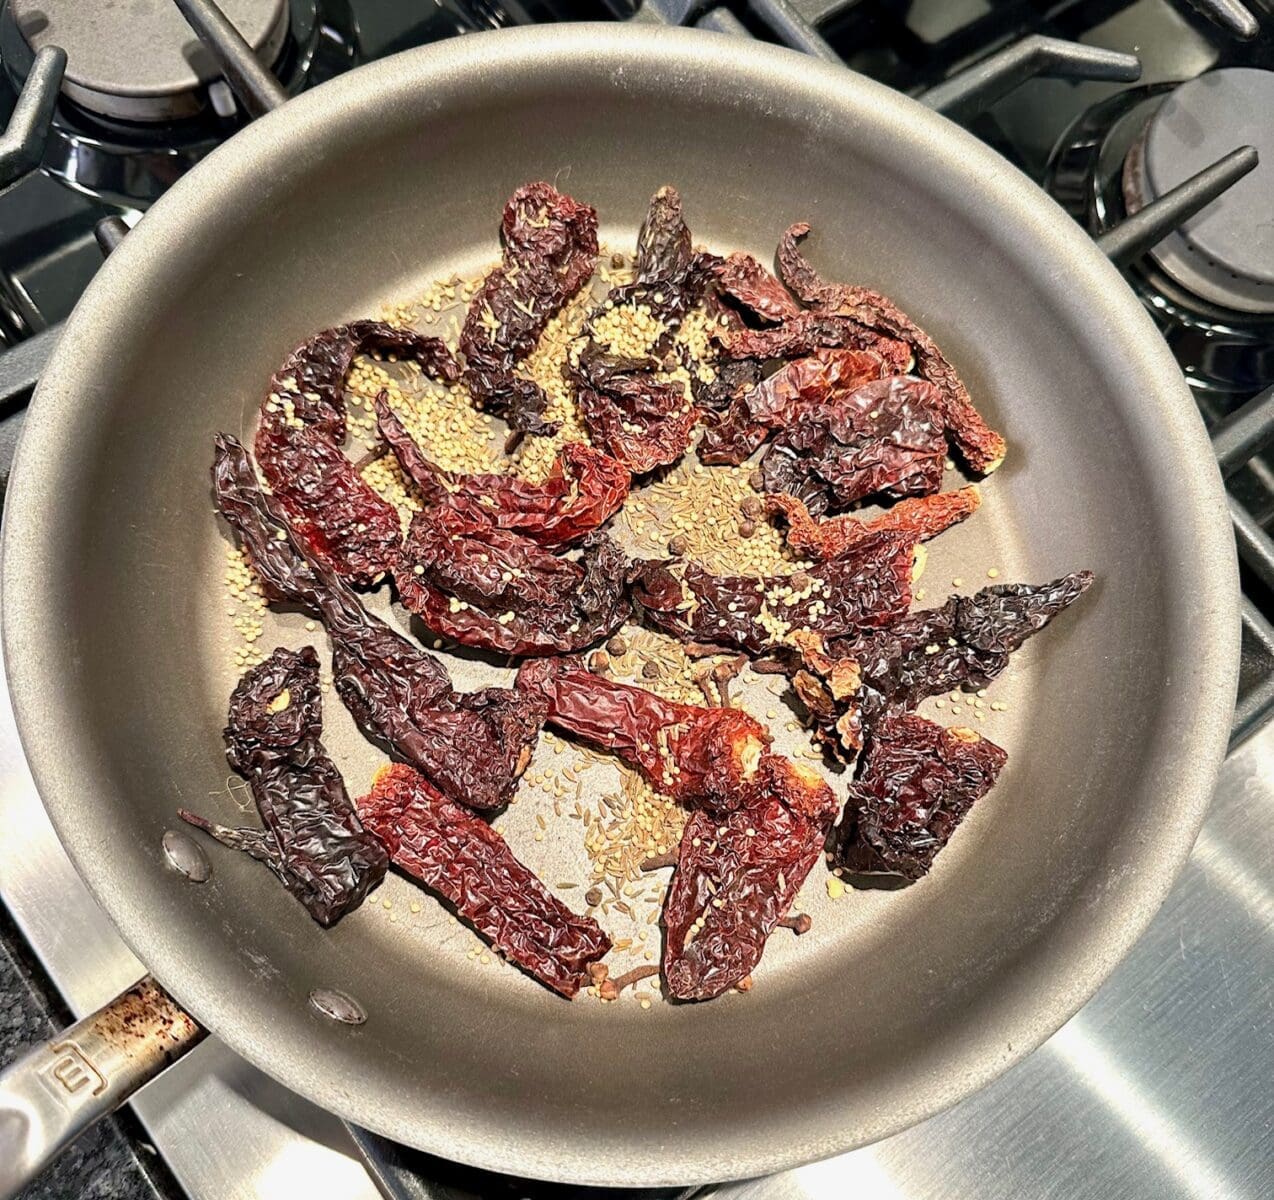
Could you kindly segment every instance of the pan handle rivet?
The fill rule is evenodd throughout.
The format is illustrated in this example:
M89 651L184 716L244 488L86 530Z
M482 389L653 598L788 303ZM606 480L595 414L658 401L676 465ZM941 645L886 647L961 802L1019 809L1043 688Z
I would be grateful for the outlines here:
M208 880L212 872L211 866L204 852L190 837L178 831L168 830L163 835L161 844L166 860L172 868L192 882L201 883Z
M317 988L309 993L309 1004L319 1014L332 1020L349 1025L360 1025L366 1021L367 1014L360 1004L351 997L339 990L327 988Z

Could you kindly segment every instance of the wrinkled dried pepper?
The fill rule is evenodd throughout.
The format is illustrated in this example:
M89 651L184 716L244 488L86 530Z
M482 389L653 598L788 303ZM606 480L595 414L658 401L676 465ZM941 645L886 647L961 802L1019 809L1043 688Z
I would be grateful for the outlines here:
M914 357L910 346L904 341L881 334L848 317L806 310L776 326L762 329L724 329L715 337L727 359L788 359L811 355L821 349L840 348L867 350L879 354L888 366L890 373L903 374L909 370Z
M470 303L460 337L460 349L465 358L465 382L477 406L506 419L512 430L536 434L552 434L558 426L543 419L548 397L537 384L514 373L515 366L533 350L548 323L592 276L598 251L596 210L562 193L544 181L520 187L505 205L502 222L503 264L490 273Z
M852 786L834 852L836 863L851 872L898 874L914 881L924 875L974 803L991 789L1007 759L1007 752L969 728L944 728L915 715L884 717L872 731L871 741L859 776Z
M450 382L458 377L458 368L443 341L366 319L326 330L296 348L272 377L255 440L256 455L265 478L309 552L361 587L376 582L391 564L401 533L396 511L365 482L341 449L346 436L344 384L356 353L378 350L416 361L431 377Z
M887 369L883 359L872 351L830 349L790 362L733 402L724 417L706 431L699 445L699 458L707 464L740 464L760 447L771 432L789 426L801 412L826 405L833 397L884 376Z
M424 510L414 517L395 569L395 580L403 605L420 616L431 630L467 646L522 656L581 650L616 631L632 611L625 590L630 565L622 550L604 534L597 530L584 537L578 562L552 554L527 538L467 517L449 505Z
M318 656L310 646L296 652L280 648L244 675L232 693L225 736L228 762L248 782L264 828L227 828L182 809L179 816L228 846L244 851L268 866L321 926L328 927L359 906L385 875L389 858L380 840L361 825L339 772L320 741L322 723Z
M930 337L889 299L864 287L826 283L799 251L799 242L809 233L809 224L797 223L788 228L780 243L778 255L782 280L809 306L819 312L848 317L885 336L905 341L914 351L917 374L938 388L946 433L973 470L983 473L994 471L1004 459L1006 447L1003 436L988 427L972 403L967 390L955 370Z
M824 639L813 634L798 641L802 662L793 675L794 688L805 704L816 733L838 756L851 760L861 744L861 735L889 711L914 708L923 699L958 689L983 689L1006 668L1011 654L1083 594L1093 582L1092 572L1081 571L1041 585L1017 584L995 585L970 596L951 596L942 607L910 614L887 628L849 638Z
M848 515L821 520L812 517L804 503L797 497L782 492L766 496L765 504L768 514L781 516L787 523L785 539L788 546L802 554L816 560L832 559L842 555L875 533L890 532L913 536L917 541L927 541L968 517L980 507L981 497L976 484L954 491L903 500L870 518Z
M692 806L665 906L664 976L673 997L690 1000L709 999L739 982L760 960L768 934L788 912L797 891L819 856L838 805L829 787L814 771L768 751L769 735L750 716L732 709L708 709L671 702L642 689L594 675L576 663L542 660L524 664L518 675L525 686L540 688L549 700L549 720L579 740L614 753L640 769L654 785Z
M937 409L937 388L914 377L895 376L863 384L817 407L802 408L772 442L761 463L765 491L795 494L816 514L845 507L867 496L880 495L892 498L929 494L940 489L947 447Z
M377 424L382 437L390 446L404 472L430 505L448 505L475 521L483 521L526 537L545 547L566 547L605 523L620 508L629 491L630 475L619 461L580 442L570 442L560 450L547 478L537 484L513 474L444 472L426 458L382 396L376 399Z
M794 630L820 630L829 637L890 624L904 615L910 603L916 538L887 531L866 536L843 555L790 574L765 577L713 575L694 562L683 567L679 577L666 563L647 561L634 569L632 593L648 623L684 640L733 647L755 655L789 643Z
M719 290L757 319L772 323L779 323L799 315L801 307L779 280L750 255L737 251L722 259L713 261L713 274Z
M680 382L659 378L662 363L658 357L623 358L612 353L596 339L596 322L606 313L629 304L664 324L665 332L651 349L659 357L670 352L673 335L688 312L702 297L708 274L708 263L694 253L689 230L684 221L680 196L673 187L662 187L653 197L638 237L636 281L613 288L602 306L591 315L584 329L589 342L572 360L571 374L576 385L580 413L591 439L637 475L680 460L699 413Z
M384 841L394 864L452 905L457 914L507 959L559 994L570 998L589 982L588 968L611 949L610 939L591 917L577 915L547 890L537 876L516 858L503 838L486 822L438 792L423 776L401 763L380 770L369 794L356 802L364 823Z

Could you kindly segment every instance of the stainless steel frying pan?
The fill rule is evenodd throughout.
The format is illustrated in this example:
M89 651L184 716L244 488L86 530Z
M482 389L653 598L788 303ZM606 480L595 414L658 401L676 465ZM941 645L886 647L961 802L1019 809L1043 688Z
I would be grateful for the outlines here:
M34 398L4 519L4 645L19 726L43 798L77 867L140 957L193 1018L283 1083L364 1126L451 1159L538 1177L601 1185L683 1183L765 1173L876 1140L957 1101L1028 1053L1092 995L1156 910L1197 833L1225 745L1238 670L1238 589L1226 503L1204 432L1178 369L1134 297L1091 242L1034 185L956 126L880 85L772 47L682 31L561 26L459 39L366 66L287 104L233 139L171 190L108 261L79 305ZM1100 581L1086 600L1024 651L1001 687L1011 708L995 732L1011 752L1009 768L924 881L901 891L856 893L834 904L811 887L812 934L773 940L752 992L705 1005L566 1004L510 969L476 967L457 923L430 903L396 924L370 905L325 933L249 858L213 849L211 878L198 884L173 868L160 845L179 805L234 818L219 734L231 685L221 580L225 535L213 518L206 479L214 431L249 435L265 379L290 347L315 330L416 292L426 280L492 260L499 206L518 184L545 177L598 206L610 243L630 246L648 196L665 181L680 187L697 240L768 256L790 220L813 223L809 254L828 275L881 287L935 334L1012 448L977 517L934 544L929 592L938 597L953 576L1039 579L1090 566ZM150 996L8 1077L30 1110L0 1128L27 1155L191 1042L195 1026L161 1001L162 1038L144 1038ZM576 826L533 844L530 801L502 818L511 840L548 881L578 878L584 861ZM327 738L357 792L380 758L329 702ZM362 1006L362 1025L330 1020L309 1001L315 989L336 989ZM266 636L292 645L309 639L297 617L279 616ZM405 914L412 887L395 878L383 893Z

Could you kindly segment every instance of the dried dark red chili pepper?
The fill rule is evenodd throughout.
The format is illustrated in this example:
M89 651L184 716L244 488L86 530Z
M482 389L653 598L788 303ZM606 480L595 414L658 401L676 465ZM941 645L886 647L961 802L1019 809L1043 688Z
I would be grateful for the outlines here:
M577 441L562 447L547 478L537 484L512 474L480 473L465 474L443 471L426 458L382 396L376 399L377 425L382 436L392 449L405 473L430 505L449 505L469 518L521 534L544 547L566 547L605 523L621 506L629 491L630 477L626 468L614 458Z
M760 962L769 934L789 912L803 882L822 855L830 818L813 819L779 796L799 794L804 788L831 793L824 784L780 756L768 755L764 769L773 782L760 788L760 798L745 808L720 816L701 809L692 812L683 832L677 864L665 903L663 969L669 993L682 1000L709 1000L744 980Z
M333 673L336 690L364 732L422 771L452 798L476 808L494 808L507 802L528 762L546 712L540 695L515 689L490 688L470 693L455 692L444 665L365 610L351 589L318 559L306 559L306 545L294 536L282 507L260 489L245 450L234 438L218 435L212 478L218 508L239 535L269 596L301 607L321 618L333 643Z
M448 505L422 511L414 517L393 575L403 604L434 631L467 646L522 656L581 650L616 631L632 611L625 592L630 563L616 544L598 530L585 536L578 561L556 556L524 537L470 518Z
M766 577L713 575L694 563L686 565L679 579L665 562L644 562L634 572L632 594L649 623L684 640L733 647L756 655L788 643L793 632L802 629L821 630L828 637L891 624L905 613L911 601L911 580L915 557L915 537L879 531L863 539L843 555L792 574Z
M985 687L1007 667L1010 655L1080 597L1094 581L1091 571L1080 571L1040 585L1013 584L990 586L971 596L951 596L942 607L912 614L887 629L853 638L832 638L828 643L829 656L856 659L862 672L869 716L887 707L912 708L924 698L961 688L974 689Z
M800 252L797 244L809 233L809 224L799 223L790 227L781 240L778 256L783 281L807 304L817 311L850 318L883 335L907 342L915 353L916 373L938 387L946 432L963 457L976 472L989 473L1001 464L1007 447L1002 436L988 427L974 406L958 374L927 333L921 329L889 299L864 287L825 283Z
M716 259L713 264L713 273L718 289L753 316L765 322L778 323L798 315L801 311L800 306L781 282L754 258L744 252L735 252L723 259Z
M834 853L837 864L852 872L897 874L913 880L924 876L972 805L991 789L1007 759L1006 751L968 728L944 728L914 714L886 717L875 726L859 777L852 787Z
M341 448L347 434L343 388L354 356L361 351L382 351L415 361L432 377L448 381L458 378L458 368L443 341L374 321L358 321L320 332L293 351L272 378L254 443L263 474L310 552L361 587L376 581L390 566L401 534L397 513L361 477Z
M321 926L328 927L356 908L384 877L389 862L383 843L361 824L339 772L320 741L322 723L318 656L310 646L296 652L280 648L244 675L232 694L225 736L229 765L247 780L264 827L239 829L222 826L182 809L179 816L227 845L246 852L267 865Z
M702 298L709 272L708 262L695 254L677 190L664 186L653 197L638 237L636 281L613 288L604 304L591 315L584 329L590 341L572 361L571 374L577 388L577 404L591 439L637 475L680 460L699 413L680 382L660 379L661 357L671 350L673 336L686 314ZM666 332L651 349L659 357L625 358L612 353L594 338L597 320L605 313L627 305L640 307L665 325Z
M896 376L867 383L818 407L802 408L774 440L761 463L765 491L795 494L816 514L845 507L872 494L895 498L938 492L941 484L947 448L937 407L937 388L917 378Z
M610 939L591 917L576 914L547 890L537 876L514 856L504 839L488 823L442 795L422 775L399 763L379 771L370 793L357 802L360 817L385 843L394 864L453 906L457 914L507 959L559 994L571 998L590 981L588 969L611 949Z
M756 783L759 763L771 739L761 724L747 714L735 708L706 708L673 702L644 689L596 675L579 662L545 659L523 664L518 675L520 686L540 691L548 700L550 722L586 743L609 751L640 770L661 791L688 804L699 804L721 813L745 804Z
M763 329L724 329L715 336L726 359L788 359L810 355L820 349L845 348L874 351L884 359L891 373L902 374L909 370L913 359L912 349L906 342L874 331L848 317L812 311L804 311L777 326Z
M596 211L557 190L544 181L520 187L505 205L502 222L504 263L489 274L470 304L458 344L465 358L465 380L476 405L505 418L513 430L537 434L555 433L557 426L542 419L548 398L537 384L514 373L515 366L533 350L547 324L592 276L598 251Z
M927 541L969 516L981 506L981 495L975 484L958 490L900 501L888 509L870 518L848 515L822 520L812 517L804 503L798 497L783 493L768 495L765 500L766 510L772 515L780 515L788 522L785 539L789 547L815 560L835 558L851 549L865 538L880 532L895 532L913 537L918 541Z
M758 360L745 358L725 361L715 364L715 376L709 381L700 380L692 370L692 387L696 404L702 409L716 413L727 411L745 394L762 381L763 373L762 364Z
M740 464L760 447L772 431L790 425L801 411L826 405L833 397L884 376L887 369L883 359L872 351L829 349L788 363L735 401L722 420L707 430L699 444L699 458L706 463Z
M992 586L972 596L952 596L942 607L911 614L887 628L849 638L835 638L825 643L816 635L797 640L803 662L793 675L793 686L805 704L815 732L839 756L851 761L860 745L863 728L871 728L886 712L913 708L924 699L958 689L982 689L1004 670L1012 653L1083 594L1093 582L1092 572L1081 571L1042 585L1014 584Z
M622 359L594 348L585 351L576 365L577 402L590 438L637 476L678 461L684 455L699 414L679 381L661 381L654 375L659 363L648 359Z

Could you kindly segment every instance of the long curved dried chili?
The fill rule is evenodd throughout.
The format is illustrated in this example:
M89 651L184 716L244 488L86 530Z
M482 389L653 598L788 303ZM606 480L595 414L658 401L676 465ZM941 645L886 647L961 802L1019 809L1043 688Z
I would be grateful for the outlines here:
M549 321L584 286L593 273L598 251L596 210L558 191L548 182L535 182L519 188L507 203L502 217L503 264L490 273L470 303L460 337L460 349L465 358L465 381L476 405L505 418L513 430L545 435L556 431L556 425L543 419L548 397L533 381L515 374L515 366L532 351Z
M872 535L881 532L893 532L912 536L918 541L929 540L976 512L981 503L980 491L975 484L954 491L903 500L870 518L847 515L821 520L812 517L806 506L798 497L784 493L771 494L764 501L769 515L781 515L787 523L785 541L789 547L815 560L831 559L845 553Z
M630 488L629 472L619 461L579 441L563 445L547 477L537 484L512 474L446 472L427 459L382 396L376 398L377 428L394 453L402 469L430 505L449 505L470 519L515 532L545 547L569 546L605 523L621 506Z
M938 387L946 432L972 469L984 474L995 470L1003 460L1007 448L1003 436L989 428L972 403L967 390L952 365L929 336L889 299L865 287L825 283L797 248L810 229L807 223L796 223L784 233L777 255L783 280L806 304L819 312L848 317L885 336L905 341L914 351L917 374Z

